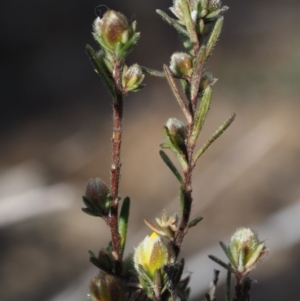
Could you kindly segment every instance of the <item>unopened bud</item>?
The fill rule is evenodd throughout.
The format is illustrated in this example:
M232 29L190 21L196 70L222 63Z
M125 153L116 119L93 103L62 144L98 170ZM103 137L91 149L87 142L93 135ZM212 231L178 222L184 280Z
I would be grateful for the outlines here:
M174 53L171 57L170 64L170 69L174 74L182 76L190 76L192 72L193 64L191 56L186 53L182 52L176 52L178 53Z
M264 257L268 251L265 247L265 244L259 240L257 236L251 229L247 228L239 228L234 234L231 239L231 242L229 248L230 257L232 265L241 273L248 272L254 268L260 259Z
M121 301L125 299L125 291L124 286L120 280L116 277L112 275L106 273L102 271L100 271L100 273L98 277L94 277L90 285L90 293L89 295L92 301Z
M145 76L142 71L141 67L137 64L135 64L129 67L125 66L123 70L122 81L123 87L126 92L132 91L133 92L137 91L142 88L142 85L141 84Z
M118 12L112 10L108 10L103 16L102 18L97 18L94 22L94 33L100 36L105 44L101 46L107 48L114 49L117 43L121 42L125 43L128 39L128 34L129 26L126 17L122 14Z
M109 189L105 183L99 178L90 178L88 181L85 195L93 204L102 209L108 209L109 205L109 198L108 200Z
M135 268L139 274L139 265L141 265L147 274L153 279L155 271L162 268L169 263L169 252L167 247L162 240L159 235L154 232L149 236L145 237L143 241L141 242L135 250L133 259L134 259Z
M166 121L166 126L168 129L174 143L182 150L185 148L185 143L187 132L187 128L185 124L181 121L175 118L169 118L167 122Z

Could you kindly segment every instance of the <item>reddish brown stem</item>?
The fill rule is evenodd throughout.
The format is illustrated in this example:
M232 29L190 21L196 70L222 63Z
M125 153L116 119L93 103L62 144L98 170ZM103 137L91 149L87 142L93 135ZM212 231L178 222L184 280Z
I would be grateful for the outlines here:
M188 143L187 146L187 151L186 156L188 164L188 169L184 173L184 183L182 189L184 203L181 221L175 238L174 245L175 249L176 257L179 255L181 246L188 229L188 225L190 217L192 203L193 199L192 194L192 171L193 169L192 162L194 147L195 146ZM188 136L190 138L193 126L193 121L189 126L189 132Z
M116 273L119 274L121 273L122 265L122 259L121 240L118 229L118 213L120 172L121 168L121 162L120 158L122 135L123 104L123 94L121 90L120 83L120 77L121 71L120 64L116 64L115 71L115 83L117 95L116 99L113 100L113 125L112 148L112 154L111 177L111 183L110 192L111 196L110 213L109 217L108 222L111 232L111 236L113 249L114 253L113 254L116 260Z

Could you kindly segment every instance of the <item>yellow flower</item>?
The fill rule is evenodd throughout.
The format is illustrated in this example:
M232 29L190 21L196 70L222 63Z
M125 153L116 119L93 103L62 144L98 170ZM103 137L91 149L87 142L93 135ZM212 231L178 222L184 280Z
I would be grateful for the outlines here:
M138 246L135 250L134 257L134 264L137 271L139 272L139 265L141 265L147 274L152 278L153 278L156 270L160 269L168 263L169 258L169 254L167 246L163 242L159 235L154 232L149 236L145 237L145 238Z

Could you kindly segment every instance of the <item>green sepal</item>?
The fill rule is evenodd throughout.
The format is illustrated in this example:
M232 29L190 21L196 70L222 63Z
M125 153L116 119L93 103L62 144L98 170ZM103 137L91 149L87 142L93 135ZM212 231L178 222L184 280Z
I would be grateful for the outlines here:
M83 212L91 216L98 217L102 217L102 214L98 212L96 212L93 210L89 208L81 208Z
M200 149L196 154L193 160L193 165L195 165L200 156L204 153L213 142L227 129L234 120L236 115L237 114L233 113L215 132L208 140Z
M98 74L112 96L114 98L116 98L116 95L115 86L110 74L105 64L103 57L95 52L95 51L91 46L87 45L86 48L87 53L95 69L97 74Z
M109 258L108 254L107 254L101 250L100 250L98 258L92 251L88 250L90 258L89 259L91 263L92 263L101 270L111 274L113 273L112 268L113 265L110 258Z
M208 4L208 0L200 0L201 8L201 10L207 9Z
M158 9L157 8L156 13L159 14L162 18L163 20L175 29L181 34L187 37L189 37L189 35L185 28L181 25L179 24L177 20L172 18L162 11Z
M143 266L139 264L138 267L138 272L141 277L146 283L149 287L153 287L154 284L153 281L149 275L148 275Z
M164 151L160 150L159 153L161 157L164 162L169 168L175 176L180 183L183 184L183 179L180 173L177 169L176 167L168 156Z
M197 109L195 116L195 121L191 136L191 141L195 144L200 132L201 132L203 126L208 112L210 107L211 98L212 90L210 86L208 85L204 90L202 97L201 96L201 101Z
M118 231L121 238L121 242L120 242L122 253L123 253L125 248L127 235L128 224L130 208L130 199L129 197L125 197L125 198L123 201L120 213L118 224Z
M202 219L203 221L203 217L200 217L200 216L196 218L190 222L189 221L188 228L190 228L196 226Z
M198 93L201 79L202 75L202 71L203 65L206 59L206 47L204 46L202 46L197 54L196 60L194 65L193 72L191 77L190 90L190 100L191 98L192 102L195 102L198 96Z
M212 30L210 34L210 36L207 42L206 53L206 58L208 58L212 53L212 51L216 44L220 35L222 29L224 18L225 17L219 17L216 21Z
M130 39L125 43L117 43L115 51L116 56L117 60L120 60L124 58L133 48L136 44L138 40L140 37L140 33L134 33Z
M154 281L154 286L153 288L155 296L160 296L162 292L162 278L160 270L156 269L158 270L155 270L154 274L154 278L153 283Z
M182 151L176 144L173 140L173 138L168 129L165 125L163 128L163 132L165 139L166 144L168 145L177 158L182 167L184 171L188 170L188 165L185 156Z
M83 201L85 205L88 208L82 208L82 211L89 215L102 217L104 212L103 208L100 208L95 204L89 198L85 196L82 196Z
M163 229L159 226L154 225L152 222L148 221L145 219L144 221L147 226L152 230L158 234L163 236L167 236Z

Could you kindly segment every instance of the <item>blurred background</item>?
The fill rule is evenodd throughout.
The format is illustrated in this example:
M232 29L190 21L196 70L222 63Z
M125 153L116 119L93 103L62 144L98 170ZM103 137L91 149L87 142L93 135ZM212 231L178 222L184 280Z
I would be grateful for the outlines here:
M172 53L182 49L176 33L154 13L157 8L167 11L172 4L170 0L132 1L111 0L106 2L69 0L59 1L15 1L0 2L1 38L0 100L0 301L76 301L87 299L88 281L97 272L88 261L88 249L96 252L110 241L107 229L102 221L82 214L82 198L88 178L97 176L109 182L111 120L111 108L109 95L94 72L83 47L88 43L96 47L91 35L92 21L108 7L122 12L131 20L137 20L141 39L127 61L158 69L167 62ZM218 241L228 242L231 234L240 226L253 227L271 249L269 257L252 276L258 281L253 288L253 300L299 300L300 240L300 155L299 122L300 36L300 2L292 0L228 0L223 3L231 8L226 12L223 33L207 67L219 81L214 87L212 107L201 140L202 144L233 111L237 113L236 120L226 133L202 157L195 171L193 217L200 215L205 219L186 238L182 253L187 259L186 273L193 276L192 295L195 300L202 299L212 277L212 272L217 266L207 258L207 254L219 255ZM121 196L131 196L132 206L127 253L131 252L141 239L150 232L144 224L143 219L154 220L164 207L170 214L179 210L177 197L178 189L176 181L159 157L158 152L162 137L161 127L169 117L183 118L165 81L160 79L146 78L146 89L126 97ZM218 300L223 300L224 289L220 286Z

